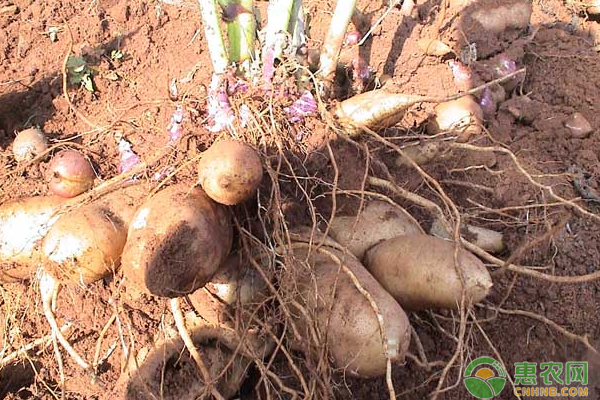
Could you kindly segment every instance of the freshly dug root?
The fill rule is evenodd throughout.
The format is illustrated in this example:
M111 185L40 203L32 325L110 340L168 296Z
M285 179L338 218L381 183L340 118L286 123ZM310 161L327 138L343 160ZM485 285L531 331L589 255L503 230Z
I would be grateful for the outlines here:
M39 258L39 243L59 217L56 213L57 209L65 200L57 196L48 196L46 197L29 197L8 202L0 206L0 265L35 266Z
M185 345L182 338L178 336L158 341L153 348L137 361L138 367L125 372L117 384L115 390L107 394L105 399L134 400L159 399L170 400L193 400L208 395L207 386L198 373L196 364L185 349ZM196 327L189 330L190 335L194 344L201 349L205 364L212 379L219 377L212 385L224 398L232 398L238 391L245 377L245 373L251 361L238 355L234 356L230 350L216 342L212 332L202 327ZM231 357L235 357L231 363Z
M486 30L492 32L499 33L509 29L515 29L522 30L526 29L530 22L532 11L532 3L526 0L519 0L515 1L509 1L505 4L492 6L493 2L481 2L481 6L477 9L470 13L471 18L478 23Z
M254 269L242 266L239 257L232 255L224 263L208 284L187 296L196 313L187 313L186 318L186 325L195 327L201 326L214 329L221 343L229 348L249 357L258 357L263 358L269 355L274 347L274 341L269 337L265 337L261 328L253 325L252 317L257 307L261 308L268 295L268 286ZM257 311L259 319L263 315L263 311Z
M94 282L115 271L120 263L120 259L127 237L127 228L124 221L119 218L107 208L93 204L62 215L47 233L42 244L42 253L44 261L44 268L62 282L65 279L84 285Z
M234 305L239 303L240 305L257 304L265 300L268 293L268 287L260 275L255 269L247 267L242 264L238 255L230 255L220 267L216 274L210 280L206 285L206 288L223 302L229 305Z
M359 259L362 259L366 251L382 241L393 238L397 236L424 233L417 221L406 211L399 207L395 207L386 202L380 201L370 201L366 205L363 211L358 216L337 216L332 220L329 233L338 243L345 247L355 256Z
M491 253L500 253L505 249L505 245L502 233L488 229L474 226L472 225L465 225L461 227L461 236L463 236L472 243L484 250ZM443 225L439 219L436 219L430 229L430 234L445 239L451 239L452 235Z
M306 312L298 310L294 315L296 326L306 335L315 328L325 340L335 368L342 368L351 375L362 377L372 377L385 375L388 361L394 362L402 360L410 342L410 326L407 316L398 304L367 271L361 263L352 256L330 248L323 247L309 254L306 248L295 250L294 255L299 264L293 267L300 273L295 282L299 292L296 300ZM293 346L302 351L310 351L304 343L291 342ZM306 260L307 264L299 265Z
M455 100L439 104L435 108L435 115L430 120L427 127L430 134L436 134L443 131L447 131L455 133L459 135L458 140L463 142L468 140L473 136L480 134L482 130L483 116L483 111L473 96L465 96Z
M232 239L232 231L228 210L214 202L199 188L190 188L181 184L166 188L147 200L137 211L129 227L128 237L122 256L122 265L125 276L139 288L158 296L169 297L177 297L188 294L205 285L214 274L231 249Z
M93 185L94 180L96 176L92 165L86 157L78 151L69 149L61 151L53 157L49 164L46 172L49 188L52 193L59 196L69 198L74 197L90 189Z
M408 158L419 165L425 164L430 161L434 160L443 150L443 145L439 142L432 141L421 143L422 142L410 143L408 144L402 149L406 157L401 156L396 159L396 165L401 166L411 166L411 163L405 158Z
M419 310L430 308L456 308L460 304L464 285L467 304L474 304L484 299L488 294L492 286L491 277L484 265L476 256L460 247L458 255L460 276L455 265L455 246L453 242L426 235L414 235L410 236L400 236L383 242L369 250L365 257L365 266L375 278L400 304L404 309Z
M263 171L261 161L257 152L247 144L236 140L224 140L214 144L203 154L198 166L200 184L208 196L218 203L232 205L241 203L253 196L261 182L263 175Z
M352 97L339 103L334 111L334 115L349 135L360 133L360 127L365 127L375 130L379 128L392 126L401 120L407 108L416 103L422 98L419 96L391 93L384 89L379 89L360 94Z
M41 130L36 128L29 128L18 133L12 144L12 149L14 158L18 162L28 161L33 159L48 149L48 140Z

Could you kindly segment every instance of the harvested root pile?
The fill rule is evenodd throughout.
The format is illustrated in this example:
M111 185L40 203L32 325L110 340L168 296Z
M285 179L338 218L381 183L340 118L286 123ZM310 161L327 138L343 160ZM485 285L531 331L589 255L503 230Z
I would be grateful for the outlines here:
M460 378L467 358L473 325L487 338L477 319L476 308L511 313L501 308L515 282L499 305L487 300L499 275L509 272L551 282L578 283L600 279L600 270L579 276L559 276L517 263L527 247L509 255L503 233L479 225L447 190L445 184L470 185L464 181L438 181L428 167L465 152L482 156L482 164L465 166L492 172L495 157L505 157L530 188L537 190L543 203L600 223L600 217L548 185L505 146L494 143L486 128L486 120L519 96L526 70L520 67L523 56L479 42L478 30L487 38L511 37L523 48L536 33L526 32L531 16L530 2L515 0L493 8L488 1L445 1L437 17L441 25L447 15L458 15L466 43L444 43L441 37L423 39L418 43L427 57L453 56L449 64L458 92L445 97L396 93L389 85L381 88L364 60L344 58L366 40L376 27L366 25L354 1L338 2L320 57L307 48L302 1L280 0L269 4L269 23L256 42L252 1L225 2L222 12L227 25L229 52L225 48L215 1L199 1L214 72L208 91L203 129L214 134L198 154L194 135L182 129L188 99L171 86L171 97L178 103L168 128L168 145L144 160L124 137L117 137L120 158L119 173L94 186L93 164L77 150L61 150L50 162L50 195L17 199L0 205L0 282L7 287L27 280L41 296L41 310L51 332L48 337L3 355L0 368L7 367L39 347L53 346L57 370L50 390L68 392L67 365L77 364L80 376L99 390L101 399L230 399L245 389L256 398L327 399L340 397L339 378L383 378L391 400L404 388L394 386L392 370L411 362L427 371L436 368L431 396L435 400ZM70 294L89 294L101 287L109 316L92 335L94 352L72 340L75 324L60 325L60 288ZM13 145L18 170L37 164L53 153L41 131L30 131ZM427 312L443 339L453 343L453 354L447 359L430 362L416 329ZM395 136L406 114L427 103L433 112L422 125L418 141L412 135ZM539 320L597 353L587 337L575 335L552 321L532 313ZM548 221L549 229L536 243L546 242L566 224L566 213ZM361 180L348 185L340 182L344 169L361 167ZM392 166L417 178L418 184L404 184ZM109 346L104 339L109 329L116 329L119 339ZM412 0L403 0L402 15L412 14ZM107 368L120 373L117 380L104 379ZM323 134L312 143L311 129ZM355 160L342 159L341 152L355 155ZM493 356L503 360L491 342ZM478 204L481 213L495 213ZM511 219L506 210L498 218ZM346 33L351 19L355 29Z

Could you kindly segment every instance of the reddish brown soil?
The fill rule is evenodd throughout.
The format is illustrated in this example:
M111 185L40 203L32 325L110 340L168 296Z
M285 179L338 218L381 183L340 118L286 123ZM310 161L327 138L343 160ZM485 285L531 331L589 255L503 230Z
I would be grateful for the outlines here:
M211 68L203 35L193 36L202 27L194 1L178 7L161 2L110 0L81 1L75 0L12 0L18 11L0 13L0 203L12 198L48 193L43 177L47 162L21 168L12 159L10 145L16 131L38 124L55 144L67 139L80 143L96 165L99 183L116 175L119 160L113 134L124 134L144 160L169 140L165 130L175 106L167 97L169 80L191 77L178 88L190 99L183 130L193 133L192 138L179 146L178 161L195 155L215 139L201 127L205 95ZM530 41L512 31L495 37L479 36L461 23L453 7L448 9L444 21L439 19L440 0L419 1L412 17L403 17L395 8L375 30L360 52L391 89L410 94L444 96L458 91L445 59L424 56L416 43L419 38L436 35L455 49L464 46L463 27L480 45L480 56L487 57L508 50L528 72L522 87L485 123L489 133L473 140L476 145L503 144L515 152L524 168L565 198L578 198L569 170L586 176L592 189L597 189L600 176L600 83L600 61L591 32L599 32L598 23L557 0L534 0L532 26L539 29ZM440 182L468 222L504 232L507 246L503 259L520 250L516 263L547 267L544 272L560 275L582 275L596 271L600 265L600 223L561 206L534 207L498 213L482 212L477 203L492 209L554 201L525 179L508 156L457 150L422 166ZM99 333L117 307L123 326L136 332L136 349L150 344L162 325L172 323L166 300L128 292L119 275L83 289L65 287L59 296L58 321L68 320L77 328L70 338L78 351L92 359ZM538 320L479 309L475 311L494 351L474 324L467 326L468 361L479 356L499 354L512 375L515 362L590 361L590 399L600 398L600 360L592 351ZM600 347L600 283L558 284L502 272L494 276L495 286L489 300L509 310L528 310L550 319L576 335L588 334L594 346ZM8 285L1 289L3 317L0 330L3 355L49 332L35 287L25 283ZM47 346L23 363L11 365L0 372L0 399L50 399L60 378L51 346ZM77 55L84 55L97 70L95 94L73 86L68 93L85 120L70 110L62 92L62 64L69 48ZM427 371L410 361L394 368L393 381L400 398L424 398L435 389L440 367ZM340 189L360 189L367 161L358 149L342 141L333 143ZM410 316L430 361L449 360L455 343L433 326L433 314L422 312ZM435 200L421 178L408 167L396 167L394 153L368 138L361 139L375 155L379 156L400 185ZM358 380L336 375L338 397L371 400L389 398L383 379ZM94 384L65 356L67 399L106 399L106 389ZM411 109L396 129L386 130L385 135L398 144L424 136L424 122L434 106L426 104ZM305 158L302 152L291 156L299 171L332 182L335 171L325 147ZM116 342L118 350L100 368L99 380L110 389L121 373L118 325L113 324L104 337L101 356ZM311 17L311 46L317 47L324 36L334 1L307 1ZM311 221L295 183L283 183L284 214L291 222ZM582 113L595 130L587 138L575 138L563 123L575 111ZM320 121L307 121L311 134L298 146L304 149L320 148L328 134ZM461 383L458 368L451 368L446 385L458 384L439 399L471 399ZM320 219L327 220L332 209L331 198L312 192ZM378 2L360 1L368 20L373 24L386 9ZM395 198L428 229L432 218L425 211ZM338 199L337 211L352 213L360 200ZM554 232L551 240L534 241L563 219L569 222ZM597 215L599 204L581 199L576 202ZM186 181L196 174L191 165L175 178ZM450 312L437 317L449 331L453 329ZM62 27L55 43L44 33L51 27ZM110 60L111 50L122 50L123 60ZM514 399L508 387L497 399ZM383 172L381 165L370 165L377 176ZM244 398L256 398L246 384ZM72 42L64 20L72 32Z

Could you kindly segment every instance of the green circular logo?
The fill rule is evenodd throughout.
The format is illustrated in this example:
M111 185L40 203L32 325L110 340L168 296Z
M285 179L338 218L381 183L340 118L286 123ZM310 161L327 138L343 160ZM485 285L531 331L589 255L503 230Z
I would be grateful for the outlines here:
M490 399L498 395L504 387L506 382L506 373L501 363L494 359L489 357L481 357L472 361L465 370L464 375L464 383L468 391L474 396L480 399Z

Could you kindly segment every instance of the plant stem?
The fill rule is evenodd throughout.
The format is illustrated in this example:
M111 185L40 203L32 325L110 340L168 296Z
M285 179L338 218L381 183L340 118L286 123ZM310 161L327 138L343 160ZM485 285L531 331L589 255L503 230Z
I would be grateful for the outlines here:
M255 42L255 17L253 11L253 0L225 0L220 3L225 7L235 7L236 13L234 19L227 24L230 57L230 61L240 63L250 59L253 55Z
M294 0L272 0L269 5L268 12L268 22L265 43L262 53L263 61L263 76L266 82L270 83L274 73L274 60L282 56L285 40L285 36L290 22L290 18L294 2Z
M292 47L296 49L306 44L305 24L304 19L304 12L302 6L302 0L294 0L293 7L290 16L289 32L292 34Z
M217 9L217 5L215 0L198 0L203 22L205 34L213 67L215 73L220 74L225 72L229 64L229 60L220 29L219 23L220 19L219 13Z
M356 4L356 0L338 0L322 50L320 58L320 77L324 80L326 94L328 91L333 81L339 55L347 29L349 23L355 10Z

